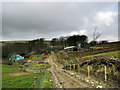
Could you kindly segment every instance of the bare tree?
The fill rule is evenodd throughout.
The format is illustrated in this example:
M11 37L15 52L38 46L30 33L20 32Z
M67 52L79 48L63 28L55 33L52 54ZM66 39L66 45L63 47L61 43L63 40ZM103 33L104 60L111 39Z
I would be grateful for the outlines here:
M102 35L102 33L98 32L96 32L97 28L97 27L98 26L96 26L92 36L94 42L95 41Z
M97 30L97 26L96 26L92 36L93 40L93 46L96 46L94 44L95 40L96 42L97 40L102 34L102 33L95 31ZM93 48L93 60L94 58L94 47Z

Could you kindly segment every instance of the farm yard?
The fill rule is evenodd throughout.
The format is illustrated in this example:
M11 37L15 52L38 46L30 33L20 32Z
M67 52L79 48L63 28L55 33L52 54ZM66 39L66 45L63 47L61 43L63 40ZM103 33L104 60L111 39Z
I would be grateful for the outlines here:
M53 0L42 2L38 0L34 4L34 0L19 0L19 2L8 0L4 0L1 2L2 12L2 16L0 20L2 20L1 24L1 33L0 50L1 54L0 61L0 89L6 90L11 89L16 89L20 90L27 89L29 90L34 89L80 89L91 89L96 90L97 88L118 90L120 87L120 47L119 26L118 22L120 18L118 18L120 9L120 2L116 1L112 2L114 0L105 0L105 2L100 1L95 3L95 0L82 2L82 0L75 0L72 2L68 0L64 2L60 0L60 1Z

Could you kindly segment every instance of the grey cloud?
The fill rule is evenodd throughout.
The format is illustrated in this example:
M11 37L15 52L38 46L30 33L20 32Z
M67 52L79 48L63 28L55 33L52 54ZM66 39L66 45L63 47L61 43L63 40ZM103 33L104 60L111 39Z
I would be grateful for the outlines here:
M36 38L43 37L47 39L50 39L54 37L58 37L61 35L68 34L73 31L78 31L84 29L88 30L88 36L90 36L91 32L93 32L96 22L94 21L94 17L97 12L101 11L105 11L110 10L117 7L116 6L116 3L74 3L64 3L66 2L60 3L54 3L56 2L50 3L44 3L40 2L42 3L3 3L3 11L2 15L3 23L2 21L3 29L2 35L4 41L7 37L10 40L17 40L32 39ZM108 27L104 25L98 28L101 29L105 32L103 33L107 36L108 32L106 28L109 28L110 33L108 34L113 34L114 37L117 34L115 33L111 33L115 31L112 30L115 29L117 22L116 22L109 27ZM86 26L85 16L88 20L88 24ZM117 11L116 9L114 10Z

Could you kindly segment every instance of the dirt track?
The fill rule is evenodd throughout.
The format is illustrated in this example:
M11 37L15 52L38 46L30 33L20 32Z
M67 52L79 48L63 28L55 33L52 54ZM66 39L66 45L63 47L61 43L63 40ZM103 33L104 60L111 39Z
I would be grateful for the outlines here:
M58 67L58 66L54 61L53 63L53 59L56 59L54 58L54 54L53 52L49 58L49 62L51 65L51 72L53 76L53 88L93 88L91 86L79 80L78 80L72 76L69 75L60 69L60 67Z

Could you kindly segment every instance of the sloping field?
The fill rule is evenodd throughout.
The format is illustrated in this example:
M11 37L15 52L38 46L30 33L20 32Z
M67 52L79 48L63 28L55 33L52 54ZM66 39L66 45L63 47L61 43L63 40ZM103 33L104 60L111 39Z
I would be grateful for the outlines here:
M71 68L71 70L77 72L79 69L79 71L87 76L88 74L88 65L90 68L89 67L90 72L90 76L100 82L103 81L104 83L105 79L105 65L107 69L107 77L108 83L110 87L120 87L120 58L119 60L120 55L119 46L120 42L114 42L114 43L99 45L92 47L86 50L84 50L77 52L73 51L75 52L63 52L65 51L57 53L56 54L57 58L57 62L63 65L64 66L63 69L70 70L70 66Z

